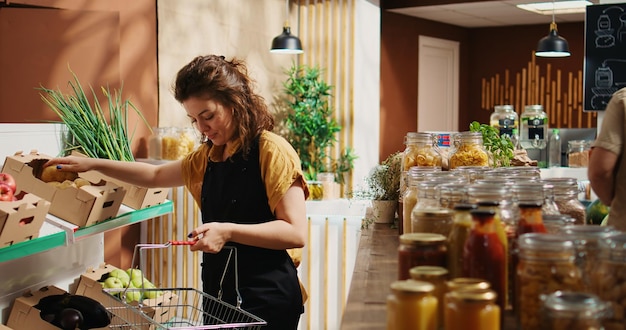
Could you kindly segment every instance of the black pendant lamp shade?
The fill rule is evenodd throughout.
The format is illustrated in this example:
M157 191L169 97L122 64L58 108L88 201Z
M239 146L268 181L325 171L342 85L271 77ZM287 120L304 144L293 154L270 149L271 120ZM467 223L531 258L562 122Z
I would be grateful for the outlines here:
M556 23L552 22L550 26L550 30L549 35L539 40L535 54L536 56L543 57L567 57L571 55L569 49L567 40L559 36L557 30Z
M271 48L270 52L276 53L289 54L299 54L303 53L302 44L298 37L291 34L290 28L288 25L284 25L282 33L273 39Z

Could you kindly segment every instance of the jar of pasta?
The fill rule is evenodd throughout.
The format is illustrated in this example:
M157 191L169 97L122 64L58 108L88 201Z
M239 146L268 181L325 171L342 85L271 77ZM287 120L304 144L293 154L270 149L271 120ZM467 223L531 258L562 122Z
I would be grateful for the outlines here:
M612 316L603 322L604 327L608 330L618 329L622 330L626 329L626 233L622 233L599 241L600 245L600 263L593 275L592 280L593 293L597 295L603 300L607 302L611 305Z
M408 132L405 137L405 149L403 153L402 162L404 171L408 171L413 166L442 167L442 162L441 155L438 149L436 135L431 133L419 132Z
M438 303L437 298L433 295L434 287L431 283L421 281L409 280L394 281L390 286L391 292L387 297L386 305L387 307L387 330L434 330L438 329L437 310Z
M542 308L541 312L542 320L542 328L554 330L600 330L605 329L602 325L602 321L610 315L610 305L595 295L587 293L563 291L557 291L546 296L542 297Z
M433 295L438 299L438 323L440 327L443 326L443 320L444 296L447 291L446 284L448 277L448 270L445 268L437 266L418 266L410 269L410 278L417 281L422 281L430 283L434 285Z
M497 296L495 291L488 289L462 289L452 291L446 294L444 310L444 329L482 330L487 329L492 330L499 330L501 327L501 308L495 303Z
M519 260L516 268L517 273L515 299L515 309L518 321L521 329L541 329L540 312L542 303L541 296L550 294L558 290L567 291L582 291L582 280L580 272L575 263L576 250L573 242L566 237L559 235L543 233L530 233L520 236L518 240Z
M433 266L446 267L447 252L446 237L440 234L426 233L410 233L399 236L400 244L398 248L398 280L405 280L410 278L410 269L417 266Z
M454 142L454 149L450 151L449 160L449 169L453 169L460 166L489 166L489 155L484 147L482 133L478 132L462 132L455 135Z

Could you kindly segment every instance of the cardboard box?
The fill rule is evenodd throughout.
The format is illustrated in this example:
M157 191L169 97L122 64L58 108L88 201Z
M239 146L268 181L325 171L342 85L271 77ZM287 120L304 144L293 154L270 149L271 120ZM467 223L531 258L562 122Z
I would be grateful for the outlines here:
M49 213L80 227L89 226L117 216L126 191L114 183L105 181L99 173L94 171L79 173L79 177L87 180L92 184L78 188L71 186L63 189L58 188L39 179L44 163L52 157L32 151L28 155L19 152L12 156L6 157L2 172L10 174L15 178L18 190L36 194L51 203Z
M125 205L137 210L160 204L166 201L168 195L171 190L170 188L147 188L134 185L112 178L104 176L105 179L125 189L126 193L122 202Z
M163 203L167 198L168 195L171 190L170 188L147 188L138 186L101 174L103 179L109 182L111 182L125 189L126 193L122 202L125 205L134 209L141 209ZM76 151L71 154L75 156L88 157L84 154Z
M8 201L0 202L0 247L10 246L16 243L32 239L38 237L39 233L50 207L51 203L33 194L28 193L26 194L20 194L17 201Z
M105 264L95 268L91 268L81 275L78 284L75 294L89 297L98 301L119 318L124 321L131 324L140 325L144 328L148 329L154 322L159 323L163 323L173 317L176 310L177 296L171 292L165 291L161 297L143 300L142 305L147 306L152 306L155 308L147 307L141 307L142 313L138 313L132 310L132 307L116 298L104 290L99 280L107 277L105 275L117 268L111 265ZM115 292L117 290L110 290Z
M40 310L34 307L34 306L38 304L41 298L52 295L64 294L67 291L54 286L46 286L34 292L27 292L15 300L8 318L7 326L16 330L31 330L35 329L40 330L59 330L59 328L40 318ZM100 329L109 329L109 327L97 328Z

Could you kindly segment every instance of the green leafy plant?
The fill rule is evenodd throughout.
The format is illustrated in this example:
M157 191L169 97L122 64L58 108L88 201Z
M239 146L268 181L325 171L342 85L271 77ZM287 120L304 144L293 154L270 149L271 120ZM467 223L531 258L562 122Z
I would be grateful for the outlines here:
M333 117L333 110L329 101L332 87L322 80L320 68L301 65L293 65L287 72L288 78L283 84L283 90L286 95L287 113L284 122L286 138L298 153L306 179L311 180L317 180L317 173L326 172L335 172L338 182L343 183L345 179L344 175L352 170L354 161L357 157L351 147L346 147L336 159L330 152L337 141L336 134L340 132L342 128Z
M45 104L57 114L68 130L63 153L68 154L74 151L78 151L90 157L129 161L135 160L131 149L132 135L128 137L128 118L129 110L133 109L150 129L150 126L139 110L128 100L122 101L121 90L115 90L112 94L108 87L101 89L108 102L108 122L105 117L105 113L101 107L95 91L90 87L94 99L93 106L90 104L86 94L82 87L76 74L72 71L73 81L67 82L74 94L65 94L61 91L43 87L39 88L41 98Z
M368 175L365 179L365 185L364 189L358 190L352 193L352 197L361 199L384 200L389 200L398 201L400 192L400 182L402 167L401 168L402 158L402 152L397 152L390 155L382 162L371 169Z
M511 165L510 163L514 156L514 146L510 139L506 136L500 136L499 132L496 128L486 124L482 124L474 120L470 125L470 132L481 132L483 139L483 143L485 147L491 154L493 158L493 167L507 167Z

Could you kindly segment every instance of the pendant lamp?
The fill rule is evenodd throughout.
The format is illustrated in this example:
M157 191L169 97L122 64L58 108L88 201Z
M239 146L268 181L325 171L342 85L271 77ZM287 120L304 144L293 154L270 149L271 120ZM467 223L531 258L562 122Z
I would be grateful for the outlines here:
M535 50L535 55L539 57L566 57L570 56L569 48L567 40L559 36L557 30L557 25L555 21L555 17L554 0L553 2L552 21L550 25L550 29L549 34L545 37L539 40L536 52Z
M270 52L274 53L289 54L302 54L303 52L302 46L301 42L297 36L291 34L290 27L287 18L286 18L282 33L273 39L271 48ZM289 0L286 0L286 17L289 17Z

